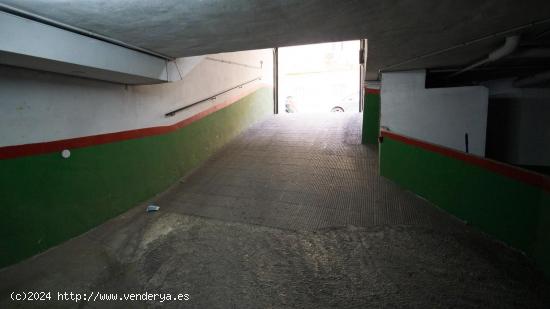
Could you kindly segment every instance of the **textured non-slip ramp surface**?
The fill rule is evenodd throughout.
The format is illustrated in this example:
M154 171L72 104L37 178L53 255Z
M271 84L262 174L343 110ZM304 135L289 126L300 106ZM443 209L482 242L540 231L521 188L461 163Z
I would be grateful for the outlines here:
M317 117L297 115L275 117L253 127L231 143L191 175L154 200L161 207L159 212L145 213L143 204L83 235L19 264L0 270L0 308L310 308L550 308L550 291L540 274L524 256L440 211L432 205L377 176L377 151L359 144L359 116L338 114ZM57 300L57 292L101 295L118 293L119 300L126 293L189 293L189 301L118 301L83 300L79 302ZM22 291L51 291L52 301L10 301L10 293Z
M453 228L457 222L431 205L387 180L378 176L378 154L376 148L361 145L361 118L359 114L326 113L309 115L299 114L276 116L251 128L227 146L158 203L165 205L172 205L183 213L225 220L296 230L309 230L350 225L359 226L368 226L390 224L401 224L445 228Z
M475 232L447 233L428 228L405 226L385 226L365 228L352 227L299 232L183 215L161 208L161 212L146 214L141 206L81 237L72 240L35 258L0 272L0 307L100 308L331 308L548 308L548 291L521 255L497 243L485 239ZM188 293L191 298L188 302L175 301L161 303L157 301L84 301L14 302L9 300L10 291L54 291L82 293L168 293Z

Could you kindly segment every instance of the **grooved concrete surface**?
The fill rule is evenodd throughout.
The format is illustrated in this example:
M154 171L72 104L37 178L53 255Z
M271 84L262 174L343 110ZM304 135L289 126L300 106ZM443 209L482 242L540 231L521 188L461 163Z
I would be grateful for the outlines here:
M141 205L89 232L43 254L0 271L0 307L157 308L518 308L547 308L549 304L547 285L525 257L441 212L428 203L377 176L377 150L359 144L360 116L355 114L331 114L322 116L288 115L274 117L253 127L231 143L191 175L154 200L162 208L157 213L146 213ZM118 293L119 299L126 293L189 293L189 301L89 301L57 301L57 292L92 293ZM12 302L10 296L11 291L53 291L50 302Z
M295 230L312 230L350 225L359 226L371 226L389 224L402 224L445 229L455 227L457 222L428 203L401 189L390 181L378 176L378 150L361 145L361 118L359 114L320 114L310 116L305 115L281 115L254 126L212 158L176 189L158 202L164 205L170 205L182 213L224 220Z

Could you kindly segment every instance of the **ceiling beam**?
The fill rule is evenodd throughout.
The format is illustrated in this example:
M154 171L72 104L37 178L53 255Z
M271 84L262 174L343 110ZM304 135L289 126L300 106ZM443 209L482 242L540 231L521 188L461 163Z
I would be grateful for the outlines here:
M0 12L0 64L16 66L77 76L126 84L147 84L167 82L167 60L97 39L93 38L4 12Z

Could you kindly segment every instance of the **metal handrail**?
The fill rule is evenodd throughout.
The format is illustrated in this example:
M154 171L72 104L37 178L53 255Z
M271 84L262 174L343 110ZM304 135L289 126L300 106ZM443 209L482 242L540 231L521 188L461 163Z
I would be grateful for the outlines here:
M214 100L219 96L226 93L238 88L242 88L243 86L253 82L257 80L261 80L261 77L258 77L240 84L236 86L230 88L204 99L197 101L193 103L180 108L176 109L165 114L165 117L169 117L173 116L177 113L186 109L204 102Z
M207 60L219 62L223 63L228 64L236 65L246 67L248 68L261 70L263 67L263 61L260 61L260 66L255 66L247 64L236 62L220 59L215 58L211 57L206 57L205 59Z

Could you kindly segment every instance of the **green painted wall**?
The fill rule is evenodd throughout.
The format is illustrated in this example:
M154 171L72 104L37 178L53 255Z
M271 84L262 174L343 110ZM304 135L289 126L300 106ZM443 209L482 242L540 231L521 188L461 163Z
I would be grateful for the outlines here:
M163 191L184 175L196 167L215 151L253 123L272 113L272 89L263 88L229 106L183 128L168 134L130 140L71 150L71 158L63 159L59 153L54 153L4 160L0 160L0 180L2 211L0 218L0 267L8 265L33 255L90 229Z
M522 250L535 259L546 274L550 276L550 194L542 189L501 175L471 164L385 137L380 146L380 174L394 181L406 188L429 200L443 209L463 219L513 246Z
M379 135L380 127L380 94L367 93L365 96L363 115L362 142L364 144L376 144L379 142L377 140Z
M538 227L535 250L533 255L538 263L543 269L546 275L546 276L550 278L550 192L541 192Z

